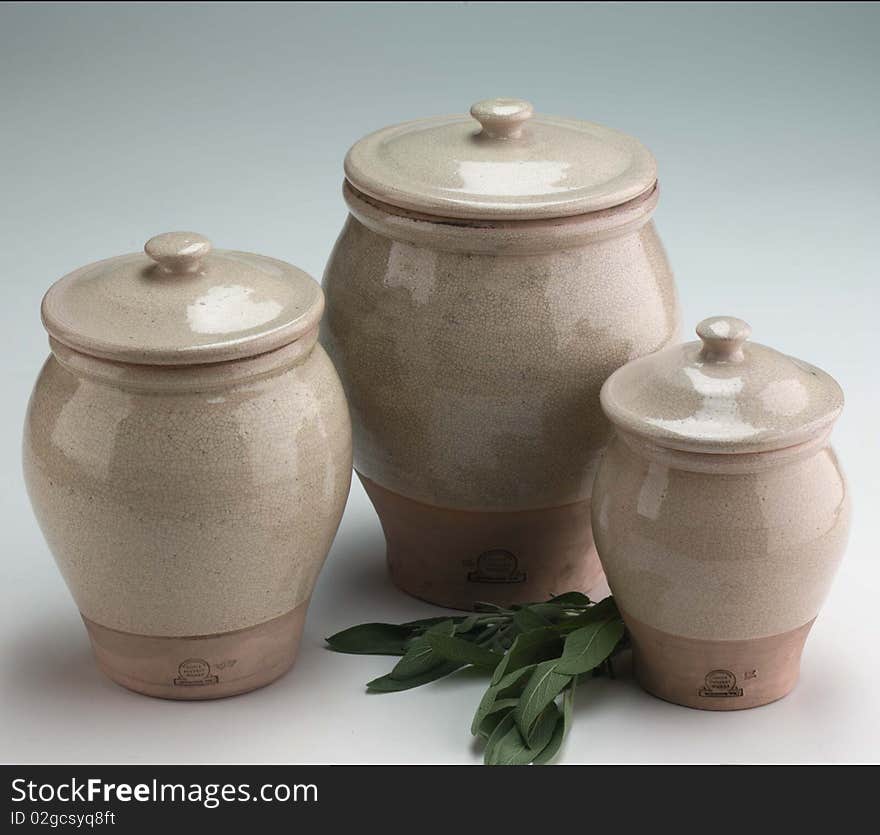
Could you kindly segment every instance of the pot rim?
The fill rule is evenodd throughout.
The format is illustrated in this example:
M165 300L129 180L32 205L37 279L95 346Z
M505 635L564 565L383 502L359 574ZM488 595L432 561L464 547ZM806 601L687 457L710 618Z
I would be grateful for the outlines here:
M613 424L616 436L638 456L658 462L677 470L714 475L739 475L759 472L812 455L828 446L833 426L829 423L809 437L786 446L760 451L725 452L702 450L687 450L669 446L641 433Z
M52 355L62 367L76 376L85 377L102 384L121 389L147 393L188 394L228 388L277 375L305 362L318 344L318 323L295 341L261 353L237 359L196 364L165 365L133 363L99 357L76 349L50 336L49 342Z
M543 253L581 246L620 236L637 229L650 221L659 199L659 181L655 181L651 189L626 203L598 211L572 216L521 220L465 219L425 214L384 203L360 191L346 179L343 183L343 196L351 214L366 227L377 233L393 239L441 250L473 253L514 255Z

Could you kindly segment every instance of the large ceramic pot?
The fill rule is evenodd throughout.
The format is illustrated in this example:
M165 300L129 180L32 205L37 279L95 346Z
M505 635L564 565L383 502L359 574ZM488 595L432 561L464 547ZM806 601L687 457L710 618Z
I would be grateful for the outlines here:
M323 277L328 306L321 337L342 378L353 417L355 467L382 520L392 578L402 589L431 602L470 609L475 601L522 602L573 589L588 589L602 579L590 529L589 506L595 467L610 428L599 407L599 389L609 374L627 361L662 348L677 335L678 305L671 272L651 218L658 199L655 159L636 139L593 123L534 115L527 101L498 99L474 105L470 114L411 122L381 130L357 142L346 157L344 194L350 213Z
M593 530L610 586L632 637L636 675L646 690L667 700L697 708L727 710L757 706L785 696L797 681L802 648L845 549L851 508L846 481L828 438L844 400L838 384L823 371L758 344L746 343L750 328L739 319L720 317L703 321L696 330L701 339L633 362L611 375L602 390L602 405L617 430L600 466L594 489Z
M29 403L24 434L24 474L36 516L85 622L100 667L113 681L145 694L177 699L207 699L248 691L272 681L293 665L312 589L338 526L350 485L351 451L350 423L343 392L331 362L315 340L324 302L320 285L290 264L243 252L215 251L202 236L173 232L148 241L145 254L128 255L89 265L62 278L47 292L41 310L52 348Z

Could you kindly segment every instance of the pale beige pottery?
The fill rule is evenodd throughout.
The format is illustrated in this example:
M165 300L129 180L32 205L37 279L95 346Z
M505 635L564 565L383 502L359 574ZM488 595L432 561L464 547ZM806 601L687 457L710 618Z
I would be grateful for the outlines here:
M410 122L381 130L356 143L347 156L344 194L350 213L323 276L328 306L320 337L340 373L352 410L356 467L386 529L391 577L406 591L433 602L469 609L475 601L520 602L598 583L602 576L590 534L589 503L596 462L610 430L599 406L599 388L611 372L631 359L656 351L676 338L680 314L672 274L651 218L658 199L655 162L646 148L633 138L595 124L534 114L531 104L510 98L474 104L471 113Z
M611 375L601 391L602 406L617 430L601 464L594 489L593 526L597 547L610 585L635 641L637 672L648 689L674 702L712 709L733 709L766 703L787 693L796 682L802 645L826 595L845 548L851 507L845 478L827 438L844 402L840 386L821 369L748 340L750 326L734 317L716 317L699 323L699 339L632 362Z
M26 483L38 521L88 627L101 666L114 680L141 692L173 698L210 698L250 690L282 674L293 662L308 601L338 525L348 493L351 468L350 424L342 387L330 361L316 340L324 300L320 286L303 272L283 262L245 252L213 251L207 239L191 233L166 233L147 242L145 254L131 254L90 265L61 278L44 297L43 316L52 351L38 379L27 413L23 452Z

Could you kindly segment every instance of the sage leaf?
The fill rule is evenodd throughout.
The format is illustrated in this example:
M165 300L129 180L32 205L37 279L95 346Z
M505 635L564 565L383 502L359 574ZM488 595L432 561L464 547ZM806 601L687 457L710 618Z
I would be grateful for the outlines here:
M440 662L440 663L420 674L404 679L393 678L390 674L375 679L367 683L368 692L380 693L399 692L414 688L440 679L460 669L465 665L455 662Z
M496 701L519 695L534 667L535 666L527 666L514 671L500 679L497 683L492 684L485 692L479 704L471 725L471 735L477 735L481 724L484 718L491 713Z
M532 743L526 743L517 726L512 711L498 725L487 743L484 759L485 765L525 765L531 763L546 747L552 737L557 721L558 709L552 701L544 710L536 722ZM507 721L509 716L513 721ZM501 733L497 732L504 727Z
M593 669L603 662L612 652L624 634L624 626L622 620L614 619L589 624L573 632L566 638L562 656L559 660L556 670L558 673L573 676L585 673Z
M526 633L536 629L551 625L550 621L536 610L537 607L525 606L514 612L513 617L513 622L521 633Z
M422 675L442 661L434 652L427 638L431 633L453 635L455 624L450 620L446 620L431 627L423 634L410 643L405 653L389 674L392 679L403 680Z
M465 634L470 632L477 624L480 619L478 615L473 615L463 619L463 620L455 625L455 634Z
M487 741L494 730L508 712L509 712L519 703L517 698L497 700L493 707L481 722L476 735Z
M537 721L545 709L571 681L571 676L559 673L556 669L559 659L550 659L539 664L535 667L520 697L520 703L514 712L517 725L526 743L530 745Z
M454 661L479 667L492 672L504 656L461 638L429 631L425 637L434 655L448 661Z
M490 734L487 739L484 754L484 764L493 764L495 750L498 745L505 737L512 728L516 732L516 726L512 710L503 715ZM524 745L520 737L519 741L520 745Z
M550 740L541 752L537 755L533 761L535 765L542 765L551 761L558 753L571 725L573 713L573 705L577 679L573 678L570 687L565 690L563 696L563 709L562 716L558 717Z
M591 671L594 677L606 671L613 677L611 658L629 648L629 638L614 600L610 596L596 604L581 592L567 592L547 601L503 607L493 604L475 604L476 614L421 619L401 624L368 623L327 637L328 648L341 652L393 655L400 657L391 672L367 683L368 692L399 692L432 682L468 667L491 673L490 682L480 701L471 723L471 733L486 741L484 760L487 764L541 764L551 761L558 753L571 726L576 682Z
M496 668L491 682L495 684L508 673L525 666L532 665L549 658L558 657L563 647L562 640L556 628L549 626L518 635L503 660Z
M400 625L381 623L366 623L339 632L325 639L332 650L339 652L353 654L402 655L406 652L406 643L413 631L405 625Z

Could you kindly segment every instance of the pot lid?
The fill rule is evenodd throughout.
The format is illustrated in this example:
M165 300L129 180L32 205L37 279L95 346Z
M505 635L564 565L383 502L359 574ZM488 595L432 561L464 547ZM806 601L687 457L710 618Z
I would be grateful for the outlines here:
M210 363L238 359L269 351L294 341L317 325L323 309L323 294L319 284L302 271L284 262L251 253L213 249L207 238L191 232L171 232L149 239L142 253L129 254L90 264L63 277L48 290L42 304L42 320L50 336L74 349L101 358L137 364L166 365Z
M376 199L402 208L445 217L469 219L533 219L569 216L598 211L624 203L652 189L657 179L656 163L651 153L637 140L621 132L590 122L534 114L531 103L518 99L498 98L475 103L467 114L422 119L384 128L361 139L350 150L345 161L345 176L355 188Z
M809 440L831 424L841 412L844 398L841 388L830 375L813 366L758 343L747 342L751 331L748 323L733 317L712 317L701 322L696 328L700 341L677 345L635 360L615 371L600 390L603 409L613 423L669 448L699 452L759 452L786 447Z

